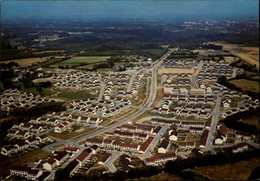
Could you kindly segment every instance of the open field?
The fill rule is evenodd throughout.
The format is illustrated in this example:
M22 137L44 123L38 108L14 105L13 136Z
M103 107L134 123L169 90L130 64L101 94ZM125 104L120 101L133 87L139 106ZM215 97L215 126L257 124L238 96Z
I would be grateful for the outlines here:
M247 180L251 173L255 168L259 166L259 158L253 158L249 160L243 160L238 162L232 163L228 163L219 165L202 167L194 169L190 169L194 172L203 175L207 176L210 180Z
M244 90L249 90L255 92L259 92L259 82L255 81L248 80L244 79L238 79L234 80L228 81L233 84L234 84L238 87L242 88Z
M62 66L67 65L73 65L88 64L100 62L104 62L105 61L109 58L111 57L109 56L84 56L80 57L72 57L71 59L57 63L58 64L54 64L54 66L57 65L55 66L64 65Z
M85 130L81 132L77 132L75 131L68 133L70 132L58 133L53 133L55 132L48 133L46 133L50 136L64 140L68 140L73 138L77 136L80 136L88 134L94 130L96 130L96 128L95 127L91 127L91 128L88 127L84 129Z
M254 65L255 64L258 68L259 66L259 47L241 47L240 45L234 44L228 44L216 42L210 42L214 44L223 46L223 49L228 51L241 58L249 63Z
M45 51L33 52L33 54L38 55L38 54L51 53L60 53L61 52L62 53L66 50L49 50Z
M248 124L253 125L257 127L259 130L259 117L255 116L251 117L253 118L249 118L240 120L240 121Z
M34 57L36 58L32 58L16 59L4 61L1 61L0 63L8 63L13 62L17 63L21 66L23 66L30 65L34 63L43 61L49 58L50 57L45 57L39 58L41 57Z
M55 98L67 100L85 99L91 98L96 96L91 94L90 95L90 91L85 91L75 90L65 89L61 91L61 93L54 97L51 98ZM98 94L97 95L98 97Z
M2 175L3 179L4 178L7 176L8 176L11 166L16 165L22 166L28 163L31 163L35 161L33 160L39 159L43 159L52 153L50 152L46 152L41 149L36 150L31 152L28 152L21 156L16 158L1 158L1 163L2 171L1 169Z

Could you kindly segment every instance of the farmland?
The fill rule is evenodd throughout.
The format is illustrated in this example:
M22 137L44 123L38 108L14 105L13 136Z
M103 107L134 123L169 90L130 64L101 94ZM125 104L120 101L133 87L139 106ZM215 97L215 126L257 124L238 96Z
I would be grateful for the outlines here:
M242 88L244 90L249 90L257 93L258 91L259 93L259 82L255 81L248 80L244 79L236 79L238 80L234 80L228 81L233 84L234 84L238 87Z
M25 66L30 65L34 63L43 61L48 59L50 57L37 57L33 58L30 58L16 59L4 61L1 61L1 63L8 63L13 62L17 63L21 66Z
M76 66L90 64L101 62L107 61L106 60L110 57L108 56L81 56L77 57L72 57L71 59L61 62L58 63L53 65L53 66L57 66L56 67L60 65L65 66L67 65L72 66Z
M214 43L217 45L219 45L223 46L223 49L229 51L229 52L234 54L235 55L248 62L249 63L254 65L255 64L258 68L259 66L259 47L244 47L234 44Z

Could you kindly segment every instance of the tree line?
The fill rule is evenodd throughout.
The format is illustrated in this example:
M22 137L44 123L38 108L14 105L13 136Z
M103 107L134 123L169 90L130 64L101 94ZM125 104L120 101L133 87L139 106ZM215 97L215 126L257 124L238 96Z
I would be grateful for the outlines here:
M227 127L240 131L247 132L253 134L258 134L258 130L256 126L245 123L240 121L241 119L250 118L255 115L259 117L259 108L255 109L254 108L250 108L249 110L243 112L239 112L235 114L226 117L226 118L220 121L223 122Z

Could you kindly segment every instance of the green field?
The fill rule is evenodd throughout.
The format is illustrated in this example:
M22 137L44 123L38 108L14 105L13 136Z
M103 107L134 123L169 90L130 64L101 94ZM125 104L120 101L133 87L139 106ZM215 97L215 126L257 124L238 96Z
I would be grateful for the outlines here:
M90 92L88 91L79 91L66 89L64 90L59 94L56 96L51 98L57 98L67 100L72 100L83 99L94 98L98 96L100 94L94 95L90 94Z
M87 65L85 64L90 64L94 63L103 62L107 60L107 59L111 57L109 56L81 56L77 57L72 57L71 59L61 62L60 62L54 65L60 66L59 65L67 66L66 65L72 66L73 65L77 65L75 66L82 64L83 66L83 64Z

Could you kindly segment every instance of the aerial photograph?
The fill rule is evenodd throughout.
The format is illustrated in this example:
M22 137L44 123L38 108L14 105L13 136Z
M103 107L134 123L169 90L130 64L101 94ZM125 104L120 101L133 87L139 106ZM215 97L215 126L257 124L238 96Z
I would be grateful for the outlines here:
M0 84L0 178L7 181L26 180L48 181L53 180L100 180L104 181L123 180L260 180L259 122L259 0L97 0L61 0L29 1L0 0L1 11Z

